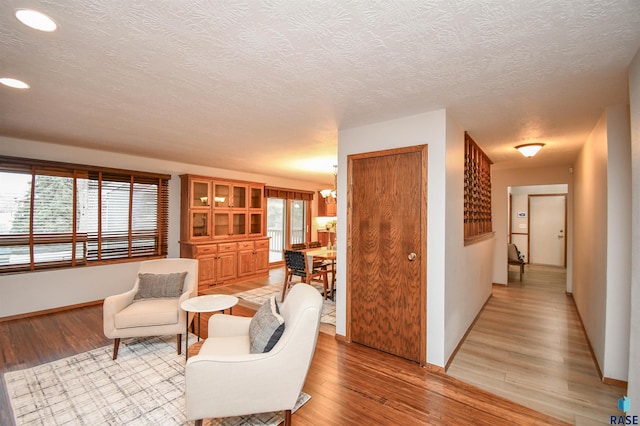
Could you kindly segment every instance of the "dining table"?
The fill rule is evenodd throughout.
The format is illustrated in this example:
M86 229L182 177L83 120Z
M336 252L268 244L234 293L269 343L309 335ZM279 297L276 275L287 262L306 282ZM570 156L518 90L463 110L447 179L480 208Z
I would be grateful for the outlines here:
M331 262L332 270L331 286L332 292L331 296L333 297L333 292L335 292L335 280L336 264L336 260L337 250L329 249L325 247L321 247L319 248L313 248L304 250L307 257L307 265L313 265L314 258L319 259L327 260Z

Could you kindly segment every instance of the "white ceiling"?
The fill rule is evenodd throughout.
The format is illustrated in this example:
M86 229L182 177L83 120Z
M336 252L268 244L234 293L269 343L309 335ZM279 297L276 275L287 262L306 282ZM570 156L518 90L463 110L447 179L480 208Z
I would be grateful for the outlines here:
M606 106L628 103L627 67L640 45L640 0L403 1L283 0L240 1L176 0L3 0L0 6L0 77L14 77L28 82L32 87L27 92L0 86L0 135L66 144L323 183L331 182L339 129L445 108L491 157L496 167L570 164ZM23 26L13 15L16 9L29 7L47 13L60 27L55 33L43 33ZM534 159L524 159L512 146L537 140L547 144Z

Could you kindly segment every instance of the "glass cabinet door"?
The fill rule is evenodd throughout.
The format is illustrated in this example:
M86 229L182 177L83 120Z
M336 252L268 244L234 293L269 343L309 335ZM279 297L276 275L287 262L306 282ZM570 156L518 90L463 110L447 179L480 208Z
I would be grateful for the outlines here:
M210 236L209 221L209 212L191 212L190 223L190 227L191 237L194 239L203 238L207 238Z
M233 201L230 207L237 208L247 208L247 186L233 186Z
M191 207L206 207L210 206L210 182L193 180L191 183Z
M242 235L246 234L246 221L247 215L244 213L235 213L231 216L233 216L233 222L232 235Z
M246 234L247 226L247 215L244 213L216 212L213 217L214 223L213 227L214 231L214 237L220 237L241 236Z
M229 213L225 212L226 213L214 213L214 237L229 237L230 233Z
M230 187L228 184L224 184L216 183L214 186L214 205L216 208L225 207L230 207Z
M262 204L263 194L262 188L251 187L250 192L250 206L248 206L252 209L260 209L262 208Z
M263 223L263 217L262 213L250 213L249 233L253 235L262 235Z
M234 185L229 183L217 182L214 186L214 208L247 208L247 186L243 185Z

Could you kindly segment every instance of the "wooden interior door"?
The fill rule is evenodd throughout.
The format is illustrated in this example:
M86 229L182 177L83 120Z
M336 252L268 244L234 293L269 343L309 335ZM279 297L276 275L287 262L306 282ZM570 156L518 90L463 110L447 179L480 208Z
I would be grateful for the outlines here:
M347 338L355 342L426 365L426 230L427 146L413 147L349 156L349 186L347 276Z

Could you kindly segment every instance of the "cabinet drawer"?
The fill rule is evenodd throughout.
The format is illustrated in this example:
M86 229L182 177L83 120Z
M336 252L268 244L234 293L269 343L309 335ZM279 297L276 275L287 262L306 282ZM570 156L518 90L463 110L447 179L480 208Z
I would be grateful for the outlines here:
M210 245L202 245L196 246L195 253L196 256L204 256L217 253L217 246L214 244Z
M253 249L254 247L254 242L252 241L243 241L238 243L238 249L240 250Z
M266 240L259 240L255 241L255 248L258 249L265 248L269 248L269 240L265 239Z
M218 244L218 251L219 253L223 253L232 252L237 250L237 246L236 243L220 243L222 244Z

